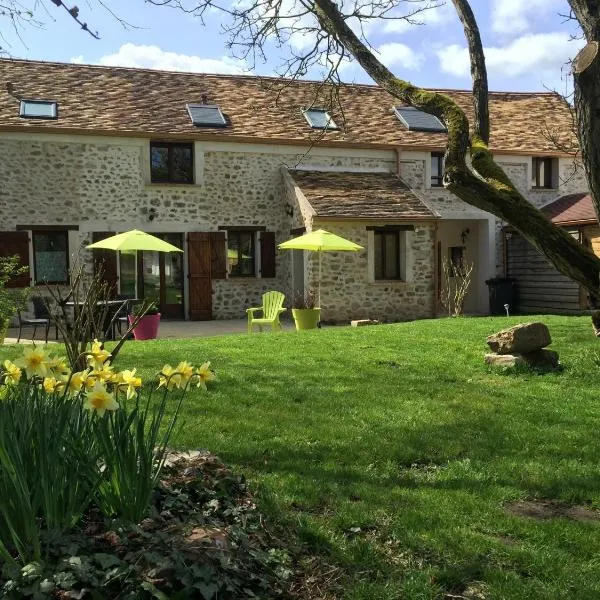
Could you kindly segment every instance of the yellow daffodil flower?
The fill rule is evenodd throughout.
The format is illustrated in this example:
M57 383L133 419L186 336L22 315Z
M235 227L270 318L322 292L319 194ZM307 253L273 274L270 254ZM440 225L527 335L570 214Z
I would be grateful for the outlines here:
M82 389L85 385L88 389L92 389L95 384L95 381L89 377L89 371L82 371L80 372L75 372L70 375L70 377L66 376L67 390L68 394L73 396L78 394Z
M9 385L13 385L18 384L21 379L22 374L22 370L8 359L3 362L4 374L4 384Z
M46 377L48 373L48 369L47 365L48 357L44 350L38 348L34 347L25 349L22 358L16 361L17 366L25 369L27 377L32 377L37 376L42 377Z
M135 377L136 369L131 370L124 370L118 374L118 388L126 388L126 396L128 400L134 397L136 392L136 388L141 387L142 381L140 377Z
M43 381L43 387L44 391L50 394L51 393L59 392L64 388L65 382L58 380L54 377L45 377Z
M56 375L60 376L68 373L69 369L66 363L66 359L63 357L49 357L47 363L47 367L56 377Z
M191 379L194 374L194 367L190 363L186 361L182 361L176 366L174 370L181 375L181 379L183 386Z
M159 381L159 388L163 386L170 390L182 387L182 376L172 367L168 364L165 364L162 369L160 374Z
M117 410L119 406L118 402L115 400L114 395L108 392L103 384L97 382L93 389L86 393L84 408L91 411L96 411L101 418L107 410L112 411Z
M96 369L90 372L90 377L98 381L105 383L114 383L118 382L118 374L115 372L113 367L109 365L104 365L102 368Z
M198 378L198 382L197 387L202 387L205 391L207 388L206 383L217 378L214 372L210 370L210 362L205 362L197 369L196 374Z
M87 360L89 365L96 369L102 369L103 366L111 356L111 353L104 349L102 347L101 343L95 338L89 353L88 351Z

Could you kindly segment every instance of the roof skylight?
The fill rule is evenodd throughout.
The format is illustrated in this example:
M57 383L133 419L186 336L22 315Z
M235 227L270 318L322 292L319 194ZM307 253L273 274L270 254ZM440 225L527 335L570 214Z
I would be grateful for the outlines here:
M338 128L327 110L319 108L311 108L303 111L304 116L311 127L317 129L338 129Z
M58 115L58 103L55 101L40 100L22 99L20 102L20 107L19 116L23 118L46 119L57 119Z
M446 133L447 130L443 123L435 116L410 106L403 106L399 107L395 107L394 111L399 120L406 126L409 131L436 132Z
M226 127L227 125L225 118L220 109L217 105L199 104L187 104L186 107L191 120L194 125L201 127Z

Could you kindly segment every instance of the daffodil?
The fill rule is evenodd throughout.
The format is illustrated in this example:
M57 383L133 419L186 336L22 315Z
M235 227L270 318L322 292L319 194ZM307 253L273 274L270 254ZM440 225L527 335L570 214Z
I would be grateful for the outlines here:
M102 348L102 344L95 338L91 349L88 353L87 356L88 365L89 364L95 369L102 369L103 366L111 356L111 353L106 350Z
M17 366L25 369L27 377L35 377L33 376L45 377L48 373L48 369L47 365L48 357L44 350L34 347L24 349L23 357L16 361Z
M64 381L58 380L54 376L50 377L45 377L43 381L43 388L45 392L50 393L48 394L58 392L64 389L65 383Z
M170 364L165 364L162 369L159 378L159 388L163 386L170 390L182 387L182 377Z
M126 396L128 400L134 397L136 389L142 386L142 382L141 378L135 375L136 369L131 370L124 370L118 374L118 389L126 388Z
M66 359L63 357L58 357L49 357L47 363L47 367L55 376L59 376L64 375L68 373L69 369L66 363Z
M175 371L181 375L181 379L183 386L191 379L194 374L194 367L190 363L186 361L182 361L175 367Z
M6 385L11 385L18 384L21 378L22 374L22 370L16 365L7 359L3 364L4 371L3 380Z
M75 372L66 378L67 390L68 394L73 396L78 394L86 384L89 389L92 389L96 382L91 378L89 378L89 371L85 371Z
M198 381L197 386L202 388L206 390L207 388L206 383L217 378L214 372L210 370L210 362L205 362L197 369L196 374Z
M108 392L103 384L99 382L97 382L92 390L86 393L84 405L84 408L91 411L96 411L101 418L107 410L112 411L119 409L119 403L115 400L114 395Z
M113 367L109 365L105 365L101 368L94 369L90 374L90 377L102 382L107 383L114 383L118 382L118 374L115 372Z

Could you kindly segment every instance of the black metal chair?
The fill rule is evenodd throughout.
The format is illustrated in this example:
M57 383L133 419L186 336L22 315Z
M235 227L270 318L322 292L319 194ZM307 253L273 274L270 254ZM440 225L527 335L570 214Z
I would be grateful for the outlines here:
M126 330L129 326L128 315L131 314L134 305L140 302L133 295L125 294L117 294L116 299L119 300L123 300L123 305L118 309L116 317L116 324L119 335L121 335L123 330L123 324Z
M35 340L35 335L38 327L43 326L45 330L45 343L48 343L48 336L50 327L52 320L46 301L42 297L36 296L32 296L31 299L34 310L34 318L23 318L20 309L17 313L19 328L17 343L20 341L23 327L32 326L33 328L32 340ZM56 327L56 338L58 338L58 330Z

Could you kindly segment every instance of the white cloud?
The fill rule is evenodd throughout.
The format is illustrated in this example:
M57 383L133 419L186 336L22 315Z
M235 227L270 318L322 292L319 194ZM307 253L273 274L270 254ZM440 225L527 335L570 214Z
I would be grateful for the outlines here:
M426 9L411 18L412 23L405 19L384 20L381 30L382 33L387 33L398 34L405 33L411 29L416 30L423 25L434 26L438 26L447 23L451 20L457 18L452 4L449 2L439 5L434 2L429 2L424 6ZM397 16L402 16L406 14L405 7L402 12L396 11ZM376 25L380 26L381 22Z
M518 35L531 29L533 25L540 17L540 15L555 14L559 4L564 3L562 0L494 0L491 15L491 23L493 31L501 34L510 35Z
M383 64L389 67L401 67L407 69L417 69L424 63L424 57L421 53L417 53L407 45L400 43L387 43L380 46L376 49L380 59Z
M557 78L564 64L577 53L583 44L583 40L576 40L569 42L568 34L560 32L525 35L502 47L492 47L484 48L487 69L491 76L517 77L530 74L532 81L538 82L541 78L548 77ZM446 73L460 77L470 77L470 62L467 48L454 44L441 49L437 53L441 70Z
M101 57L95 64L110 66L118 66L176 71L210 73L233 74L243 73L248 71L243 62L227 57L223 57L219 59L205 58L195 55L189 55L166 51L155 45L136 45L129 42L120 47L116 53ZM84 63L83 56L78 56L71 59L72 63Z

